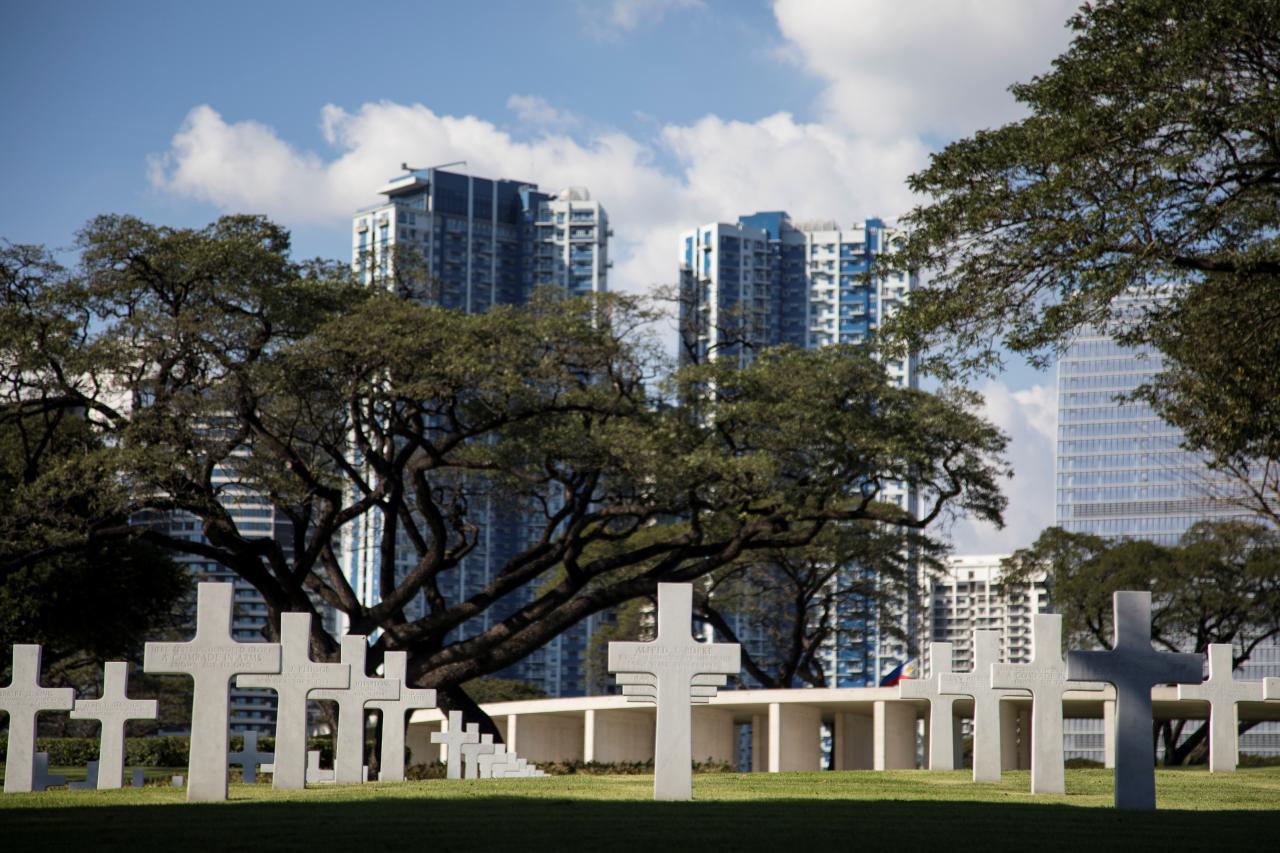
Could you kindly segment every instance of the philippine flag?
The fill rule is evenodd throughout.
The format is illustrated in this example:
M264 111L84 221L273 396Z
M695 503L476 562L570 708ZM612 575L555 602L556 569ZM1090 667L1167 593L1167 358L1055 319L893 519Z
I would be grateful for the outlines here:
M916 663L915 659L909 659L896 667L884 676L879 683L879 687L889 687L896 686L901 680L914 678L916 674Z

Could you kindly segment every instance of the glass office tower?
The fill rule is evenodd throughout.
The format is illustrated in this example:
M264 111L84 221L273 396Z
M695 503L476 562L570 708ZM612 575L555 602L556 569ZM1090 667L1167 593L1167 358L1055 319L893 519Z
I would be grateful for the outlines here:
M1086 329L1071 343L1058 364L1058 437L1056 457L1056 524L1066 530L1114 538L1142 539L1173 546L1198 521L1236 518L1254 521L1258 519L1227 500L1233 485L1208 471L1201 456L1181 448L1182 433L1160 419L1147 404L1124 398L1162 369L1159 352L1127 348L1095 330ZM1100 721L1069 720L1066 727L1067 754L1101 761L1103 745ZM1241 736L1240 752L1280 756L1280 725L1268 722ZM1235 677L1253 679L1280 675L1280 646L1267 644L1258 648Z

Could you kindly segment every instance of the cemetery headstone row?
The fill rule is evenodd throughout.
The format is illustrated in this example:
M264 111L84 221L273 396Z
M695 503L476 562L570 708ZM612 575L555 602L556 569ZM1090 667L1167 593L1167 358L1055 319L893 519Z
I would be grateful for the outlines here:
M194 681L188 771L176 784L186 784L188 801L227 799L228 765L241 765L244 781L255 781L259 766L270 766L275 788L300 788L319 777L318 762L309 765L306 748L308 699L326 699L338 703L339 713L334 779L342 783L368 780L363 758L365 709L373 708L383 713L382 779L404 780L405 714L414 709L435 707L435 691L406 687L407 654L393 651L385 654L383 678L366 675L367 637L350 634L342 639L341 663L321 663L311 660L311 614L288 613L281 618L281 643L242 643L232 637L233 584L203 583L198 585L195 637L186 643L146 643L143 668L149 673L189 675ZM123 785L124 725L130 719L155 719L158 702L127 698L127 662L107 662L101 698L76 701L72 688L44 688L39 684L41 648L37 645L13 646L13 674L10 685L0 689L0 710L9 714L9 741L5 781L5 792L38 790L61 782L48 774L47 755L39 765L34 752L36 714L47 711L70 711L73 718L98 720L101 724L99 760L90 764L90 778L75 787L118 788ZM277 695L276 753L259 752L255 733L246 733L243 751L229 752L228 699L233 677L237 686L273 689Z

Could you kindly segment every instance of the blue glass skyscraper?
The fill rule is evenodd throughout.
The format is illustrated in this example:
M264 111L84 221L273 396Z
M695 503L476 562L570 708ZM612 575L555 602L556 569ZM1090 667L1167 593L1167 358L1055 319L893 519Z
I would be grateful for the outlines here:
M833 221L794 222L786 212L774 211L741 216L735 223L708 223L680 237L680 357L683 364L730 359L740 365L749 363L761 349L782 344L804 348L863 343L904 302L917 283L914 277L899 273L887 280L866 276L882 253L892 251L896 230L877 218L842 229ZM824 650L823 669L827 684L838 687L876 685L880 676L914 654L920 618L913 598L900 618L905 639L892 638L883 628L883 613L872 601L850 602L840 616L839 640ZM903 387L918 387L914 361L889 361L885 366L891 380ZM907 483L892 483L885 489L882 498L917 513L917 496ZM750 637L750 626L742 625L744 635Z

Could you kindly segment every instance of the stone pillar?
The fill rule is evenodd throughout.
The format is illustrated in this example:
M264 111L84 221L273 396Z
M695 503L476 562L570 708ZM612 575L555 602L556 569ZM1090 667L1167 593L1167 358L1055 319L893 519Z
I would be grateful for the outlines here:
M868 770L873 768L873 717L859 714L836 712L833 741L833 770Z
M583 727L583 763L591 763L595 761L595 710L589 709L584 712Z
M503 729L505 743L509 752L518 752L517 741L518 715L510 714L505 719L506 723Z
M1115 713L1115 700L1104 700L1103 705L1103 727L1104 749L1104 767L1108 769L1115 769L1115 730L1116 726Z
M767 770L772 773L780 772L781 766L781 712L779 703L770 703L768 709L768 739L767 743L768 755Z
M879 700L873 704L873 769L878 770L901 769L916 769L916 712L913 703Z

